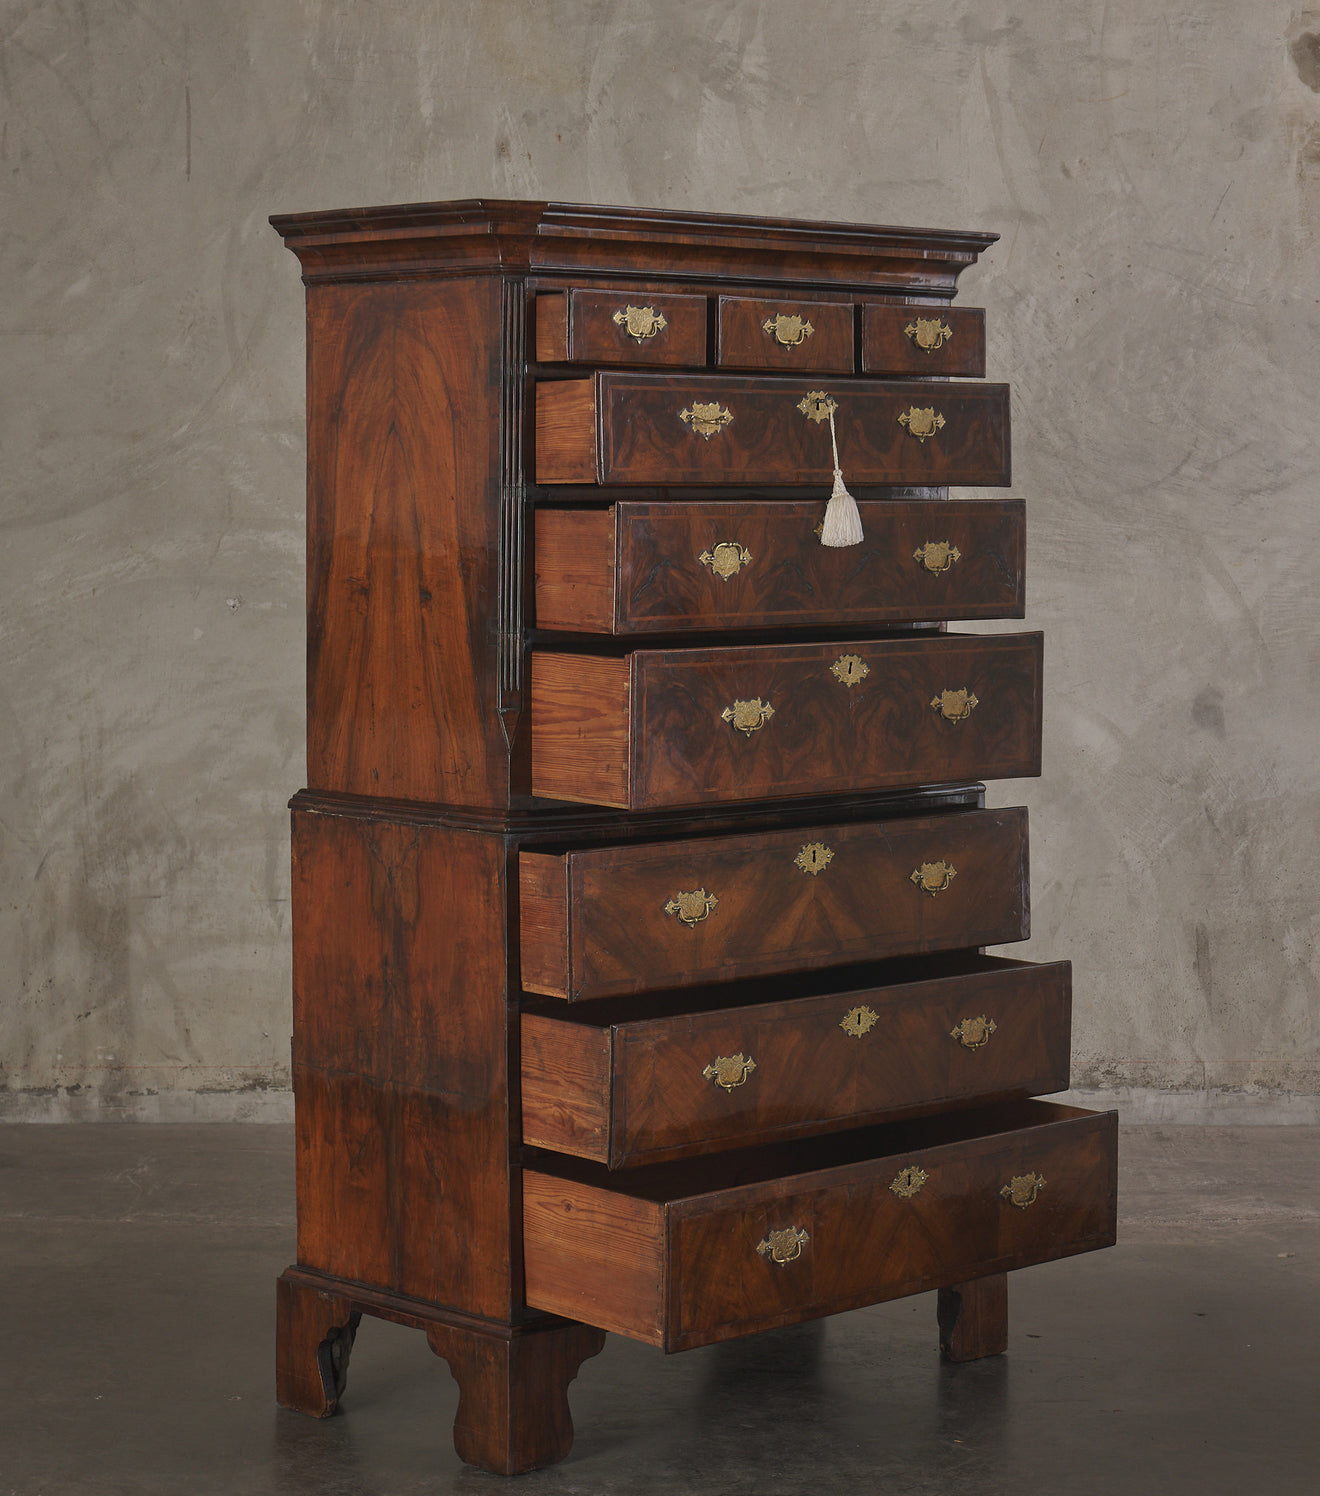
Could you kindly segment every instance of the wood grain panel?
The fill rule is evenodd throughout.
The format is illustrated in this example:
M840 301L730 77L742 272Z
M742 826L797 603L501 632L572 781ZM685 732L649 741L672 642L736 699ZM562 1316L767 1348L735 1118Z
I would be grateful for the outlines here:
M544 291L535 296L535 358L541 362L562 362L568 359L568 292Z
M981 309L867 303L863 309L862 367L865 373L938 377L957 376L984 377L986 369L985 312ZM936 319L953 334L938 349L923 350L905 330L915 325L915 318Z
M797 408L810 388L821 388L821 377L796 379L761 377L598 373L571 396L543 380L537 384L538 425L537 476L540 483L588 482L594 469L603 483L669 485L727 483L782 485L822 484L828 496L832 465L828 423L811 420ZM838 402L836 421L841 466L850 483L925 486L957 484L992 486L1011 483L1008 386L851 380L830 392ZM716 404L732 419L708 437L681 414L699 404ZM944 423L925 441L911 434L899 420L913 408L933 408ZM588 401L595 405L595 420L587 419ZM546 441L539 434L543 419L550 433Z
M508 754L499 723L489 605L496 592L498 554L500 289L498 280L473 278L447 283L313 286L308 291L308 775L311 788L495 807L508 803Z
M1005 943L1028 937L1027 814L1021 807L872 823L824 824L795 830L594 848L564 855L569 883L568 926L541 971L524 945L523 986L572 1000L684 986L903 955ZM706 919L690 927L664 911L678 893L702 887L719 900ZM951 862L958 871L945 891L933 897L918 890L909 877L923 862ZM794 860L804 844L826 843L836 855L822 874L804 874ZM565 967L568 975L561 995L552 982Z
M1020 617L1024 614L1025 507L1022 500L864 500L859 505L865 537L855 548L824 547L815 532L826 509L823 496L819 503L746 501L620 502L608 510L542 510L537 513L536 609L539 626L581 632L635 634L738 628ZM723 542L737 542L752 559L731 575L721 576L699 558ZM917 557L930 542L954 548L942 572L933 572Z
M647 1272L668 1285L660 1328L665 1350L679 1350L1013 1269L1113 1244L1116 1218L1116 1117L1042 1102L1024 1103L855 1133L812 1143L607 1175L580 1164L569 1178L526 1172L523 1195L556 1202L553 1230L537 1229L536 1257L553 1259L558 1278L553 1305L529 1276L528 1302L560 1312L576 1286L575 1317L655 1344L657 1328L649 1294L639 1313L628 1313L626 1296L615 1296L601 1239L624 1235L648 1205L665 1220L662 1260L654 1261L651 1242L626 1254L631 1293L641 1293L636 1280ZM757 1249L771 1231L791 1227L807 1232L798 1258L779 1265ZM1019 1211L1000 1194L1015 1174L1039 1173L1046 1181L1034 1205ZM904 1199L890 1188L900 1172L910 1167L926 1175L915 1195ZM596 1300L608 1304L610 1323L599 1317Z
M979 779L1030 777L1040 772L1042 636L929 634L914 638L633 652L625 661L537 650L532 655L532 784L537 795L635 809L829 793ZM747 732L726 716L739 700L768 704L774 713ZM938 707L947 692L971 691L977 702L965 720L949 721ZM860 660L861 679L848 686L833 671L840 660Z
M636 1021L523 1015L523 1141L594 1159L615 1168L883 1120L906 1112L1054 1092L1068 1086L1071 986L1068 963L1039 966L978 955L932 958L919 979L778 1002L712 1009ZM756 1067L738 1087L724 1091L703 1074L716 1057L739 1054L753 1058ZM985 1016L996 1026L982 1048L968 1049L952 1033L965 1020ZM857 1007L869 1008L874 1027L855 1037L840 1022ZM602 1098L614 1095L612 1126Z
M626 808L630 801L630 669L628 660L533 652L531 672L531 713L532 793L539 796Z
M854 329L854 307L852 301L805 301L721 296L718 305L717 362L723 367L738 369L851 374L855 371ZM813 330L797 345L786 345L763 325L779 316L802 318Z
M660 1345L664 1344L665 1262L666 1247L664 1209L652 1201L611 1195L574 1181L525 1170L523 1176L523 1236L527 1302L530 1306Z
M535 516L535 624L538 628L610 633L615 631L615 511L611 509L539 509Z
M706 332L707 304L706 297L625 289L602 291L575 288L568 293L567 359L572 362L611 365L701 366L706 363ZM651 309L665 320L665 325L652 335L639 340L629 335L625 324L615 323L615 316L626 312L628 305Z
M555 996L566 996L569 980L568 953L568 934L569 920L567 867L563 857L523 850L518 853L519 889L519 932L523 988Z

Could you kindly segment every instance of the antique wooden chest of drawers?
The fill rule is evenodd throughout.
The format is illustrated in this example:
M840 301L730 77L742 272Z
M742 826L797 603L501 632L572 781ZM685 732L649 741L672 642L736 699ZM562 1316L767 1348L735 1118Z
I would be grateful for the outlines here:
M934 1288L942 1351L957 1361L1004 1350L1009 1270L1110 1244L1115 1236L1115 1118L1036 1100L1068 1085L1071 971L984 953L1030 934L1027 811L985 808L981 781L1040 772L1043 644L1038 633L947 633L945 622L1024 616L1024 511L1019 499L949 499L948 484L1006 485L1011 477L1008 387L987 383L985 314L951 306L958 276L995 236L512 202L477 201L275 218L308 287L308 787L292 801L298 1260L278 1282L278 1400L322 1417L336 1410L362 1313L422 1328L461 1386L454 1440L466 1461L508 1474L562 1459L572 1443L567 1386L611 1330L673 1351ZM821 529L834 466L831 428L863 528L860 544L826 547Z

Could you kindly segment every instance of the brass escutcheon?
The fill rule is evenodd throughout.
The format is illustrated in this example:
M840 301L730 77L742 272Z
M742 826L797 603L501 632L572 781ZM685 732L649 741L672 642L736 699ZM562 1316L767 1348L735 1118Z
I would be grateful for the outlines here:
M640 343L654 337L668 325L663 313L657 313L653 307L636 307L628 305L623 309L615 312L612 319L615 324L625 329L627 334Z
M732 414L717 402L704 403L694 402L690 408L679 412L680 419L707 440L717 434L734 419Z
M952 865L941 860L933 863L924 862L909 875L910 881L922 891L933 897L948 889L953 879L957 875L956 870Z
M762 323L763 330L784 347L795 347L801 344L814 333L814 327L810 322L799 316L780 313Z
M821 843L805 844L793 860L804 874L816 876L833 860L834 854L831 848Z
M946 541L937 542L929 541L913 552L913 558L932 574L938 575L948 571L954 563L961 559L961 554L957 547Z
M897 417L899 423L905 427L910 434L922 442L943 428L946 423L945 418L931 407L923 408L913 406Z
M918 1166L912 1165L901 1170L888 1188L899 1198L910 1199L918 1193L927 1181L928 1175Z
M1002 1198L1014 1207L1025 1210L1037 1199L1041 1189L1045 1187L1047 1181L1037 1173L1033 1172L1022 1176L1013 1176L1008 1184L1002 1187L999 1192Z
M967 720L979 704L979 700L974 693L966 688L955 690L945 690L931 700L929 706L938 712L947 722L956 723Z
M801 1256L803 1246L811 1239L805 1230L795 1226L782 1229L768 1231L766 1238L760 1242L756 1248L757 1253L767 1258L777 1265L786 1265Z
M726 581L737 574L740 569L750 564L752 556L748 550L736 541L722 541L705 551L697 558L700 564L707 566L713 574Z
M855 654L848 654L840 657L830 668L831 672L841 683L850 688L856 685L870 673L870 667Z
M770 717L774 715L774 710L769 702L762 702L759 697L748 700L735 700L732 706L725 708L721 714L722 719L749 737L761 728Z
M906 335L914 342L917 347L928 354L938 349L953 336L953 330L938 317L931 319L925 319L918 317L904 329Z
M958 1041L968 1050L975 1050L985 1045L990 1037L996 1030L997 1026L993 1019L981 1015L974 1018L966 1018L950 1031L950 1037Z
M873 1029L878 1021L878 1016L869 1006L861 1005L849 1010L839 1024L840 1028L851 1037L860 1038Z
M729 1091L744 1084L751 1072L758 1068L754 1059L739 1052L735 1055L717 1057L703 1069L702 1076L724 1090Z
M807 391L807 393L796 408L808 418L818 423L828 420L830 412L838 409L838 403L825 390Z
M663 906L666 913L675 917L681 922L691 927L705 920L709 914L718 904L718 897L712 894L707 894L703 887L693 891L680 891Z

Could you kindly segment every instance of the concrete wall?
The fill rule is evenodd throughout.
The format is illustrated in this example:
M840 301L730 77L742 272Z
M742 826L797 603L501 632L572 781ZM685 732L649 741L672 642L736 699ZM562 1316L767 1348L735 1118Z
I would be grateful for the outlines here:
M5 0L0 15L0 276L3 574L0 643L0 1116L270 1116L286 1111L289 961L286 797L302 783L302 323L297 266L265 223L268 212L488 194L997 229L1004 239L964 281L964 299L990 308L991 374L1014 382L1016 491L1030 503L1030 624L1047 630L1046 777L993 789L991 802L1032 806L1036 956L1075 959L1077 1083L1127 1089L1157 1113L1219 1115L1260 1094L1267 1115L1320 1115L1318 625L1317 391L1320 387L1320 17L1270 0L1052 0L936 5L927 0L561 0L454 3L262 0Z

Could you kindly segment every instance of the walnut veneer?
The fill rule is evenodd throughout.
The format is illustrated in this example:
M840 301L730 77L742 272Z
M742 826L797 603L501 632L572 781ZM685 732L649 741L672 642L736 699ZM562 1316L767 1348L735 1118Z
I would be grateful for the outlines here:
M1042 702L1039 634L948 635L945 621L1024 615L1024 514L1018 499L949 501L947 483L1007 484L1010 474L1009 389L985 383L984 312L950 307L958 276L995 236L518 202L476 201L283 216L272 221L303 266L308 336L308 787L292 801L298 1257L277 1285L277 1397L317 1417L337 1410L363 1315L422 1329L461 1387L454 1443L465 1461L507 1475L563 1459L572 1445L568 1385L612 1330L673 1350L935 1288L941 1347L955 1361L1006 1347L1007 1271L1113 1241L1116 1149L1114 1119L1029 1099L1067 1085L1071 992L1068 963L1037 965L983 954L1030 932L1026 811L984 809L980 779L1038 773ZM832 469L822 399L834 402L841 459L866 530L862 545L830 551L818 540Z

